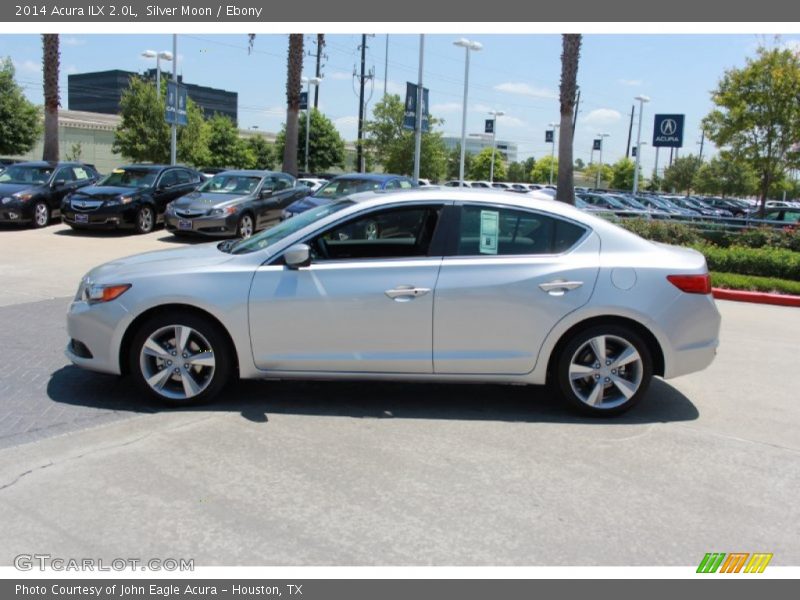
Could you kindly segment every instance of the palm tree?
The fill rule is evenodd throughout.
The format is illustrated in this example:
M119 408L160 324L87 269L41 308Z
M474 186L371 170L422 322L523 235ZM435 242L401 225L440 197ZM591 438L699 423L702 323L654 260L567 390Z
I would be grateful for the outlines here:
M557 200L575 205L573 170L573 122L575 103L577 91L577 76L582 36L578 34L562 34L562 54L561 59L562 67L560 89L560 130L558 159Z
M43 160L54 161L59 161L58 118L58 110L60 105L58 80L60 55L58 34L43 34L43 76L44 98L44 124L45 122Z
M283 171L296 176L298 172L298 147L300 94L302 89L303 47L304 38L303 34L290 34L289 39L287 74L287 109L286 132L286 143L284 148Z

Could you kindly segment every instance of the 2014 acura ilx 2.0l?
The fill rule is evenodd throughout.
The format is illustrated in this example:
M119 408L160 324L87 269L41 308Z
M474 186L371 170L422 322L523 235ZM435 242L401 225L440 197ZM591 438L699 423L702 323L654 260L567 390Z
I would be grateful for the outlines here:
M495 191L426 188L401 192L366 192L313 208L249 238L141 254L97 267L84 276L68 315L68 356L76 365L112 374L129 374L143 391L170 404L211 401L232 377L296 379L361 379L549 384L573 405L594 414L616 414L638 403L654 375L670 378L706 368L715 356L720 325L704 257L696 251L651 243L604 220L561 203L531 203L522 196ZM365 235L364 222L379 220L384 224L378 237Z

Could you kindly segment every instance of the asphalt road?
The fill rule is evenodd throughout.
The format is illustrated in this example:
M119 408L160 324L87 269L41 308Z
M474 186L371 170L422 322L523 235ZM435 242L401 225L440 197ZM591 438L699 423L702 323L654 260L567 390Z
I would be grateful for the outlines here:
M709 551L774 552L774 565L800 565L798 498L800 494L800 404L795 383L800 316L798 309L720 302L723 326L719 357L707 371L667 382L656 380L646 400L632 412L612 421L576 417L541 388L449 385L242 382L219 402L199 410L170 411L140 400L124 380L77 370L64 359L64 313L79 276L96 262L165 244L163 230L144 237L102 236L78 237L54 228L38 232L0 231L0 243L14 242L14 253L0 252L0 273L10 274L12 285L0 290L0 341L6 350L0 381L0 565L8 565L19 553L47 553L63 557L193 558L200 565L694 565Z

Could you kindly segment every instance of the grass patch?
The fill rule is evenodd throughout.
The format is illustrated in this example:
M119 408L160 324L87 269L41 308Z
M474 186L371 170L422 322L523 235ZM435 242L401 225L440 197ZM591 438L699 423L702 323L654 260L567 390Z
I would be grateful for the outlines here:
M711 272L712 287L716 287L729 289L783 294L800 295L800 282L771 277L762 277L729 273Z

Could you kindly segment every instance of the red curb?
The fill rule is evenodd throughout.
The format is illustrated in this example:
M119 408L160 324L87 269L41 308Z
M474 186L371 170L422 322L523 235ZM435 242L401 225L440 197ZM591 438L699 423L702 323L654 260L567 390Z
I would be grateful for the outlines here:
M800 307L800 296L769 293L735 290L719 288L712 288L712 293L715 299L765 304L794 307Z

